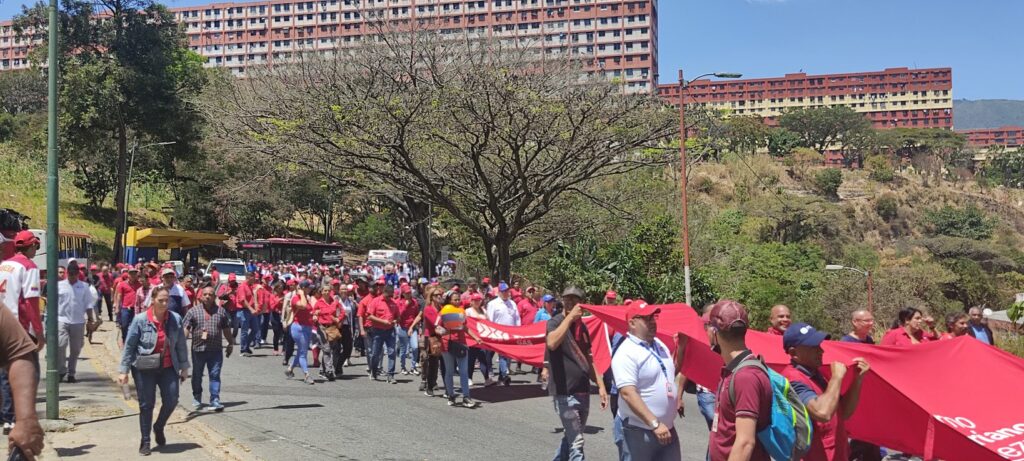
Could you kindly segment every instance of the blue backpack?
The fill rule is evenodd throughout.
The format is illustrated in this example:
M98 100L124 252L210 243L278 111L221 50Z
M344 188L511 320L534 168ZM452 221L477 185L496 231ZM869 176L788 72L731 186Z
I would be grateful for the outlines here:
M768 375L772 390L772 400L771 423L763 429L757 432L757 438L772 459L778 461L798 461L809 451L813 435L813 423L805 407L787 378L769 368L758 358L744 359L733 372L733 377L740 370L747 367L756 367ZM736 401L734 382L730 379L728 388L730 400L734 406Z

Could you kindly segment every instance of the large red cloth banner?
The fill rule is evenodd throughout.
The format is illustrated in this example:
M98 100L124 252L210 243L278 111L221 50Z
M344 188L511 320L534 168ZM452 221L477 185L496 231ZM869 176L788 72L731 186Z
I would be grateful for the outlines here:
M914 346L876 346L827 341L822 345L825 351L823 373L828 374L828 365L836 360L850 365L854 357L863 357L871 364L871 370L864 381L859 406L846 425L852 437L929 459L980 461L1024 461L1024 360L968 337L934 342ZM687 377L712 390L717 387L723 362L719 355L711 351L703 322L693 309L684 304L659 305L658 337L671 348L675 348L675 333L681 333L688 339L682 369ZM546 326L544 322L522 327L511 327L470 319L469 327L483 342L470 341L470 345L487 349L538 367L543 363ZM628 331L624 306L590 306L586 307L593 315L582 319L593 340L592 352L598 373L603 373L610 364L610 336ZM747 334L747 346L774 368L780 369L790 361L783 349L780 337L752 331ZM850 373L844 389L854 376Z

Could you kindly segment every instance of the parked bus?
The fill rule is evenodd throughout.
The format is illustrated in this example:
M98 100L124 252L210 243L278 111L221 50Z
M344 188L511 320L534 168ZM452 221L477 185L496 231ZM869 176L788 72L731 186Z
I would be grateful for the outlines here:
M325 253L333 258L343 250L342 245L315 241L307 239L277 238L270 238L238 242L237 249L244 259L270 262L285 261L306 263L311 260L321 264L324 260Z
M77 260L80 266L87 270L89 266L92 253L92 245L91 236L84 234L60 231L59 235L58 244L58 265L65 267L69 259L73 258ZM40 240L40 246L33 261L38 267L42 275L47 272L47 236L45 230L35 229L30 230Z

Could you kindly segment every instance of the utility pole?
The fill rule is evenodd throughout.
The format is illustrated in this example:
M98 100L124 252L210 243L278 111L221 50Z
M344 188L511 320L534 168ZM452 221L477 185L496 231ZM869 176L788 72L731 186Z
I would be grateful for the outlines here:
M685 101L684 97L686 84L683 71L680 69L678 74L679 80L679 97L680 145L681 177L682 201L682 234L684 258L685 303L692 306L689 233L688 230L687 165L686 150L685 146L686 138L685 113Z
M49 0L48 17L48 116L47 169L47 230L46 249L47 253L46 324L46 361L47 365L46 380L46 419L55 420L59 418L59 384L57 352L58 346L58 278L59 234L58 157L58 80L59 68L58 45L59 37L58 4L57 0Z

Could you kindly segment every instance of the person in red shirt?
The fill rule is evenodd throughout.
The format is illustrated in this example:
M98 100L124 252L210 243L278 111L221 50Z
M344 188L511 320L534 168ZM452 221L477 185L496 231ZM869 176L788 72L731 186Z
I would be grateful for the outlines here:
M236 302L239 308L236 312L236 319L241 338L239 343L242 357L252 357L252 348L257 345L259 309L258 303L253 288L257 281L255 273L250 273L247 277L245 283L239 284L236 293Z
M420 310L420 306L416 299L412 295L412 290L410 285L406 283L401 285L399 290L400 294L400 298L397 302L399 308L397 337L399 358L401 371L402 375L407 375L411 373L418 374L417 365L418 359L415 332L412 328L413 322L418 315ZM409 359L411 371L406 368L406 359Z
M745 345L745 336L749 326L748 316L744 306L733 300L721 300L712 306L710 311L704 316L708 338L713 350L719 352L725 363L721 373L722 379L717 391L714 424L709 437L709 457L711 461L770 461L770 457L756 436L757 432L769 426L772 406L772 388L767 374L757 367L749 366L737 369L744 360L759 360ZM730 383L734 391L735 399L730 398Z
M194 286L194 279L192 275L186 275L183 279L182 283L182 287L186 295L191 302L188 308L192 307L194 305L199 305L196 296L196 290ZM185 310L186 314L188 309Z
M273 355L277 356L282 354L278 347L282 345L283 334L282 315L285 292L285 284L280 281L273 285L272 290L268 296L268 309L272 330L274 334L273 347Z
M260 348L264 346L268 338L268 333L271 326L271 318L269 308L269 297L271 294L271 284L274 278L268 274L262 277L262 283L257 283L256 287L256 297L259 310L259 314L257 320L259 327L257 330L258 334L257 342Z
M240 314L237 313L240 308L237 295L238 293L239 285L237 281L237 277L234 273L230 273L227 278L227 282L219 286L216 294L222 305L231 317L232 338L236 338L239 328L239 320Z
M603 302L604 305L616 305L617 299L617 292L610 290L606 292Z
M135 313L136 295L137 291L142 287L142 283L139 279L139 271L135 268L128 268L127 277L117 284L114 293L114 305L119 306L118 324L121 330L121 342L123 343L127 336L128 330Z
M533 286L529 286L526 290L526 296L521 299L517 304L517 309L519 313L521 321L521 325L528 325L532 324L537 312L540 307L541 292Z
M899 346L920 344L932 340L925 333L922 327L923 317L921 311L915 308L906 308L899 311L897 318L893 325L893 328L886 333L880 343L882 345L895 345Z
M383 293L372 302L366 310L367 318L370 323L369 333L372 340L371 360L373 372L371 378L377 381L382 370L384 348L388 359L387 383L392 384L398 383L394 380L396 353L395 349L396 337L396 328L399 316L399 309L394 297L394 286L383 284Z
M849 460L850 446L844 422L852 416L858 405L863 379L870 368L866 360L860 357L852 359L856 374L846 393L842 394L842 383L848 369L844 363L836 361L831 364L831 378L827 381L820 371L824 352L820 344L831 337L804 322L790 325L783 336L783 346L792 361L781 373L790 382L799 399L803 402L814 424L810 450L804 456L802 461L845 461Z
M108 315L108 321L113 321L115 309L112 299L112 292L114 283L116 279L110 268L109 264L104 263L101 266L99 277L101 282L100 287L100 294L107 307Z
M772 335L782 336L790 325L792 321L790 310L787 306L780 304L772 307L770 313L770 319L769 319L771 326L766 332Z
M513 280L512 285L509 291L509 295L513 302L518 304L523 298L523 295L520 286L520 282L517 278L517 280Z
M969 322L969 318L968 314L962 312L958 312L947 315L946 324L947 331L940 336L940 340L954 339L954 338L968 334Z
M426 303L423 309L412 322L412 329L420 329L420 338L419 345L420 355L421 381L419 390L429 397L433 397L437 384L438 373L440 364L440 354L434 356L430 352L430 342L441 340L435 328L439 312L443 305L443 289L435 284L425 287L424 296Z
M369 332L371 325L368 319L367 312L368 307L373 303L380 294L379 289L384 286L382 278L372 288L366 287L366 294L359 296L360 291L358 287L356 291L358 301L357 308L357 315L359 326L359 335L363 341L356 340L363 345L363 356L368 358L371 354L372 342ZM373 373L370 360L367 360L367 372L368 376L372 377ZM366 282L360 278L360 288L365 286Z
M285 372L286 377L294 378L294 367L300 366L304 374L304 382L311 385L315 382L310 374L307 361L308 350L315 321L314 315L315 301L311 295L314 286L308 281L300 282L300 287L295 293L290 304L290 308L293 316L293 321L290 327L290 332L296 348L296 353L290 366Z
M321 360L321 374L329 381L334 381L337 376L342 375L340 326L345 314L339 302L334 298L330 285L325 284L321 288L320 295L317 299L314 309L317 316L318 332L323 356Z

